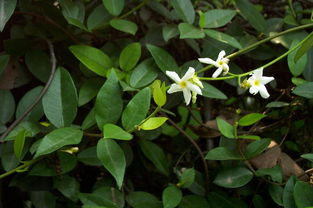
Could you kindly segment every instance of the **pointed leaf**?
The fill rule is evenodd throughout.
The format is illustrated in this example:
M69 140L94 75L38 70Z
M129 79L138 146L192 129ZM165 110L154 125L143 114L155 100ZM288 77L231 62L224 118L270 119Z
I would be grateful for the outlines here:
M13 116L15 111L15 102L14 98L12 94L9 90L0 90L0 123L6 124Z
M247 168L241 167L237 167L233 168L230 168L220 171L217 175L213 182L214 183L217 185L227 188L236 188L241 187L245 185L250 181L251 181L253 177L253 173L249 170Z
M167 120L169 118L163 117L151 117L142 124L141 124L139 128L145 130L153 130L158 128L164 124Z
M166 208L173 208L175 207L181 202L182 198L182 191L176 187L172 185L164 189L162 195L163 207Z
M235 138L234 131L234 127L226 121L222 119L219 117L216 118L216 119L219 131L221 132L221 134L228 138Z
M225 25L229 22L230 22L232 18L236 15L236 11L232 10L224 9L213 9L204 13L204 23L203 27L206 28L216 28L221 27Z
M157 67L154 62L153 59L146 59L137 66L133 71L130 77L130 86L136 88L140 88L145 86L151 83L158 75Z
M242 126L249 126L257 122L263 118L267 116L266 115L258 113L251 113L246 115L241 118L240 119L238 122L239 125Z
M194 27L194 26L187 23L180 23L178 27L179 29L180 35L180 39L190 38L193 39L200 39L205 37L205 33L201 30L198 28Z
M140 43L132 43L128 45L122 50L122 51L119 58L119 63L122 70L128 71L134 68L139 60L141 56L141 47Z
M206 82L202 82L202 83L204 87L202 90L202 93L204 97L206 97L218 99L227 99L227 97L223 92L216 88L212 85L211 85Z
M105 124L103 128L103 137L106 138L122 140L131 140L133 137L133 135L127 132L118 126L117 126L113 124Z
M110 21L110 25L117 30L134 35L135 35L138 29L138 26L134 23L130 21L122 19L114 19Z
M5 26L5 25L13 13L15 9L17 1L18 0L0 0L0 32L2 32Z
M260 139L262 140L255 141L249 144L246 148L244 154L247 159L251 159L251 158L255 157L260 154L265 150L267 149L271 141L270 139Z
M297 49L297 51L294 57L294 62L298 62L298 61L304 54L308 52L308 51L313 45L313 32L311 32L308 39L302 43L299 49Z
M103 4L108 11L108 12L114 16L118 16L122 11L124 7L124 0L102 0Z
M205 32L208 36L214 39L227 44L234 47L235 48L241 49L242 47L240 43L233 37L225 33L220 32L215 30L207 29L206 28Z
M184 21L190 24L192 24L194 21L195 17L195 13L194 8L190 0L171 0L171 3L179 17Z
M22 154L23 148L24 148L26 132L27 131L23 130L19 132L16 136L14 142L14 153L18 161L19 159L20 161Z
M241 160L243 159L241 155L237 152L233 150L231 150L225 147L218 147L209 151L206 156L205 159L210 160Z
M49 79L51 68L51 63L48 55L42 51L40 50L32 50L28 52L27 52L25 56L25 62L29 70L36 78L45 83Z

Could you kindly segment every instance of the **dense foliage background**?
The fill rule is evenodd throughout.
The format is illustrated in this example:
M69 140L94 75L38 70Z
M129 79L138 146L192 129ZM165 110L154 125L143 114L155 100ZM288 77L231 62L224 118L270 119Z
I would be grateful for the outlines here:
M209 0L0 0L0 136L1 173L0 178L0 207L70 208L74 207L95 208L120 208L124 207L145 208L202 208L275 207L296 208L313 207L313 119L313 36L311 32L313 27L313 0ZM202 96L198 95L196 102L186 106L181 92L170 94L165 93L173 82L167 75L165 71L175 71L181 78L189 67L194 67L203 83ZM276 79L265 86L271 96L267 99L250 94L244 81L251 71L263 66L265 75ZM223 49L229 59L230 74L214 79L212 66L199 63L198 58L210 58L214 60Z

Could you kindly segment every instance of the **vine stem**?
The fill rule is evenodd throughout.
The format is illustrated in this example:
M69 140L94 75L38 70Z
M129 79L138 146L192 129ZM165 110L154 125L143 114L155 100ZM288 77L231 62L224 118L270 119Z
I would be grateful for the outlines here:
M146 4L147 4L149 0L145 0L143 1L131 10L124 14L119 17L120 18L122 19L127 17L131 15L133 13L138 10Z
M264 69L272 65L282 59L288 55L292 52L294 51L307 40L312 36L309 35L301 41L296 45L280 56L266 64L257 68L262 68ZM239 74L232 74L231 76L223 77L212 78L206 77L199 77L200 80L223 80L236 78L240 78L251 74L256 68L245 73Z
M47 91L54 77L54 76L56 69L56 61L53 44L52 44L50 40L46 39L45 39L48 45L50 53L51 68L51 72L48 80L46 84L40 93L36 98L35 100L26 110L20 117L13 122L1 136L0 138L0 142L3 142L4 138L23 120L33 109L41 100Z
M29 167L33 164L37 162L39 160L37 159L33 160L29 161L23 163L25 164L19 166L15 168L0 175L0 179L2 179L20 170L22 170Z
M227 56L225 57L229 59L230 59L238 56L258 46L275 38L292 32L299 30L308 28L313 27L313 23L309 24L308 24L292 28L278 33L272 36L268 37L253 44L245 48L231 54ZM205 67L196 72L196 74L198 74L207 70L213 67L213 65L209 65ZM219 79L215 79L213 80L217 80ZM231 79L230 77L229 79Z

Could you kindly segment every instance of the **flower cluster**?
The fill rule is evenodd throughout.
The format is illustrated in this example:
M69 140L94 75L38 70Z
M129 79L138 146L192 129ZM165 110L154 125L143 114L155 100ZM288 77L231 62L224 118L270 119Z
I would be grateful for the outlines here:
M175 83L171 85L168 91L169 94L182 91L186 105L190 105L191 97L194 104L195 103L197 94L202 95L201 88L204 88L202 83L195 73L195 69L193 67L189 67L187 71L181 79L176 72L172 71L166 71L167 76L169 76ZM269 77L263 76L263 67L255 70L251 73L249 78L243 82L241 86L245 88L249 88L249 92L254 95L259 92L262 98L267 98L270 96L265 86L268 83L274 80L274 77ZM198 60L203 63L214 65L217 69L212 76L214 78L218 77L221 73L225 76L229 72L229 68L228 63L229 63L229 59L225 57L226 53L222 50L219 54L217 60L215 61L209 58L199 58Z

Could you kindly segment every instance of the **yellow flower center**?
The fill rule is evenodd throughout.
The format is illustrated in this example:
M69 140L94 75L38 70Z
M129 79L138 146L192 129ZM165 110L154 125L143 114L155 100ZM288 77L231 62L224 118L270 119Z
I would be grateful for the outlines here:
M219 65L223 65L224 63L221 59L218 63Z
M255 86L259 86L260 84L260 80L255 80L254 83Z
M186 88L187 86L187 82L185 81L181 81L179 84L180 87L182 88Z

